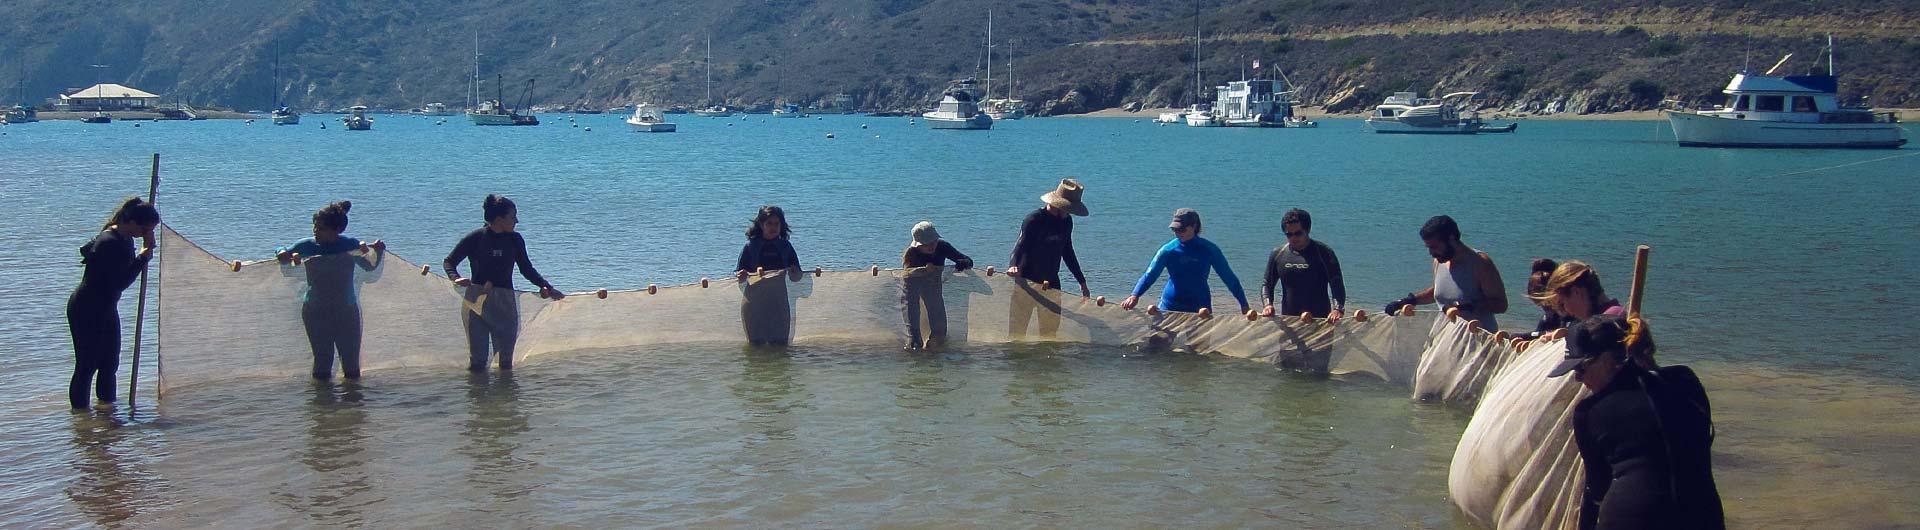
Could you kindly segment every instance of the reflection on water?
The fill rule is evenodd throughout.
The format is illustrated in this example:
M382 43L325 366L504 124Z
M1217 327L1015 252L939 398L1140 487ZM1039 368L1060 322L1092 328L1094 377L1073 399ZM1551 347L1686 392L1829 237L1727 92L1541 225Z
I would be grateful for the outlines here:
M468 487L478 490L476 494L485 497L471 499L488 509L519 513L533 509L523 503L533 489L524 475L537 464L519 454L523 444L518 437L530 430L528 416L520 411L520 388L511 369L495 372L469 372L466 390L467 418L463 424L461 443L456 451L471 460L471 467L466 476Z
M151 456L140 453L139 426L127 424L108 413L90 412L73 413L71 444L74 450L71 466L77 477L66 489L66 495L95 525L112 526L138 514L143 506L153 503L150 498L165 483L142 464Z
M367 420L362 391L358 382L311 381L312 399L305 409L310 421L306 432L307 444L299 459L313 474L305 483L281 485L290 489L274 495L291 512L305 514L311 523L332 527L366 525L363 505L381 502L381 497L368 473L368 463L372 460L367 453L364 430Z

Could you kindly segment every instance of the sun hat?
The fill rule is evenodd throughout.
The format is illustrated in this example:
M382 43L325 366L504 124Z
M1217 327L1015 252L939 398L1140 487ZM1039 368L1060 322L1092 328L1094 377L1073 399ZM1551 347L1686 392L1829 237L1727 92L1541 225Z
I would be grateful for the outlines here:
M1546 376L1552 378L1562 376L1591 359L1597 358L1611 351L1622 347L1622 341L1627 333L1627 325L1625 319L1619 315L1602 315L1595 316L1567 328L1565 340L1567 352L1562 362L1557 365Z
M1056 190L1042 195L1041 200L1048 204L1062 209L1075 216L1089 216L1089 210L1082 202L1082 195L1084 188L1078 181L1072 178L1062 179Z
M936 245L940 240L940 236L937 231L934 224L929 221L921 221L912 227L910 248L917 248L924 245Z
M1181 208L1174 211L1169 227L1173 229L1183 229L1189 226L1197 226L1201 224L1199 215L1196 211L1189 208Z

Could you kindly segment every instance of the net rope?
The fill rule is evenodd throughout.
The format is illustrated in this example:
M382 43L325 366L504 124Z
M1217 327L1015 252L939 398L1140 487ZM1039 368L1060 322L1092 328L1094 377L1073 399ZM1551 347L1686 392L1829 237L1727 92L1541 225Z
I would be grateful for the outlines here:
M1376 378L1411 390L1412 398L1476 407L1452 461L1448 491L1465 513L1485 528L1574 528L1580 462L1572 446L1570 411L1581 386L1567 378L1548 379L1542 376L1565 352L1559 341L1521 350L1470 323L1428 312L1329 323L1282 316L1249 321L1229 313L1209 318L1190 313L1129 311L1102 299L1086 299L999 274L980 271L953 272L941 268L753 274L743 282L731 277L678 286L574 294L558 301L500 287L460 288L439 273L394 254L325 256L296 264L224 261L164 224L159 231L159 394L235 378L304 376L314 362L301 312L309 271L366 258L372 265L355 276L362 331L361 366L365 372L414 367L465 368L469 360L463 313L495 317L480 307L505 300L518 304L518 323L518 335L514 361L592 351L630 351L656 345L699 342L742 342L749 337L789 341L875 343L895 348L907 342L905 290L935 288L944 300L948 343L1071 342L1148 351L1186 351L1224 355L1315 372ZM923 310L921 330L932 328Z

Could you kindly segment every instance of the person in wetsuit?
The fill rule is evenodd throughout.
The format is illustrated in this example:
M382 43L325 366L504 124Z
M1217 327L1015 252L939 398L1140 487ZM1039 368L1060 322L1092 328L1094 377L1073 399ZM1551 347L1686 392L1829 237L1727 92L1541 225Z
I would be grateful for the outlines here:
M902 266L906 268L902 280L904 314L909 336L908 349L935 348L943 344L947 336L947 322L943 292L943 265L948 261L954 262L954 271L964 271L973 267L973 261L940 236L932 222L922 220L912 228L910 244L902 254ZM929 330L923 343L921 334L920 310L924 304Z
M759 274L766 272L781 273L793 282L799 282L802 276L797 254L789 240L791 230L780 207L768 205L761 208L746 231L747 242L737 259L736 274L744 291L741 312L743 326L750 344L756 345L789 343L793 333L791 309L786 282L778 281L763 281ZM751 274L755 281L748 281Z
M1090 291L1074 250L1072 238L1073 216L1088 216L1090 211L1082 201L1084 187L1076 179L1069 178L1061 180L1056 189L1040 196L1044 206L1028 214L1023 222L1009 261L1008 275L1027 280L1015 283L1016 287L1029 292L1015 294L1009 306L1010 316L1009 337L1018 338L1027 335L1029 322L1037 317L1040 335L1049 337L1057 332L1060 320L1059 289L1063 288L1058 270L1063 262L1079 284L1082 298L1090 297ZM1035 285L1043 286L1036 291Z
M1322 242L1311 238L1312 219L1309 213L1299 209L1291 209L1282 215L1282 226L1287 242L1274 250L1268 260L1263 287L1264 306L1261 316L1272 316L1276 314L1273 295L1276 282L1281 286L1281 308L1278 314L1326 319L1330 321L1337 321L1343 318L1346 295L1343 277L1338 259L1333 250Z
M362 334L362 319L355 286L355 267L370 271L374 270L385 250L385 242L376 240L369 245L344 234L349 222L350 201L341 201L327 205L313 215L313 236L276 250L276 258L290 274L295 264L303 268L308 287L302 298L302 318L313 353L312 377L318 381L332 378L334 356L338 354L344 378L359 379L361 374L360 354Z
M154 230L160 221L159 211L149 203L136 197L125 200L107 220L100 233L79 249L84 269L80 283L70 296L67 306L67 314L75 355L75 368L70 381L69 396L71 408L78 410L87 409L90 383L98 401L109 406L116 401L115 378L119 362L120 324L118 306L122 293L146 269L155 247ZM133 241L136 237L141 239L143 247L136 252Z
M517 209L513 201L507 197L489 194L483 202L484 226L469 233L461 239L443 261L444 271L456 285L465 288L463 322L468 338L470 354L469 371L485 372L489 355L497 352L500 370L512 369L514 345L517 340L519 315L512 277L515 266L527 281L539 287L541 296L556 300L564 298L565 294L551 286L531 264L522 235L515 231L518 222ZM457 266L463 260L470 262L473 274L472 278L461 277Z
M1457 224L1450 216L1440 215L1429 219L1418 232L1432 259L1432 285L1387 305L1384 310L1391 316L1407 306L1434 303L1444 308L1457 308L1462 319L1479 322L1479 327L1489 332L1497 332L1499 328L1495 315L1507 312L1508 302L1498 270L1489 256L1464 244Z
M1194 312L1211 307L1211 292L1207 282L1210 271L1217 273L1240 305L1240 315L1251 314L1242 286L1219 248L1209 240L1199 237L1202 228L1199 214L1192 209L1180 208L1174 212L1169 227L1176 237L1158 250L1147 271L1136 284L1131 295L1122 302L1122 308L1130 310L1137 304L1139 296L1156 283L1163 269L1168 274L1169 282L1157 307L1164 311Z
M1583 530L1648 529L1724 529L1724 517L1712 471L1710 448L1714 435L1709 402L1696 374L1682 365L1650 369L1643 360L1652 358L1653 341L1645 321L1602 313L1568 327L1566 358L1547 375L1554 378L1570 372L1592 394L1577 403L1572 416L1575 440L1583 462L1585 480L1579 514L1579 527Z

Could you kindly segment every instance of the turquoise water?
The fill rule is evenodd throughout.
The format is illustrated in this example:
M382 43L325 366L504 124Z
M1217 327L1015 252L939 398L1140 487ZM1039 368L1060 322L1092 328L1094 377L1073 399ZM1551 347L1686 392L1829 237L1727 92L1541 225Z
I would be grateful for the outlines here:
M45 123L0 127L0 229L9 250L1 255L0 350L12 373L0 383L11 489L0 489L6 500L87 484L101 473L86 465L95 448L162 468L183 447L150 422L120 428L67 417L61 397L71 360L63 318L63 300L81 272L74 255L118 198L145 190L148 155L162 153L161 206L169 224L221 256L252 259L307 233L311 211L331 200L354 200L352 232L418 261L437 262L459 235L478 225L480 198L493 191L515 197L534 261L557 286L570 291L678 284L729 272L757 205L785 206L802 262L832 269L895 264L914 221L930 219L962 252L1003 267L1020 219L1062 175L1081 178L1093 216L1076 220L1077 248L1095 293L1122 298L1166 238L1166 215L1176 207L1195 207L1256 300L1265 254L1280 241L1279 213L1296 206L1314 212L1314 236L1339 251L1353 306L1372 309L1424 284L1428 260L1414 232L1428 216L1445 213L1459 219L1468 243L1493 255L1514 294L1532 257L1586 259L1623 298L1634 244L1654 246L1645 312L1654 320L1664 360L1708 367L1708 387L1753 397L1720 414L1730 455L1720 465L1730 505L1760 507L1803 490L1827 491L1876 455L1898 455L1914 425L1910 312L1920 295L1920 217L1914 203L1920 160L1915 151L1786 151L1678 149L1661 122L1525 122L1515 135L1454 138L1371 135L1353 120L1328 120L1317 130L1235 130L1153 126L1142 119L1039 119L1003 123L990 132L929 131L900 119L839 116L800 120L682 118L678 134L631 134L616 116L552 116L539 128L477 128L456 120L380 115L372 132L348 132L337 126L274 127L262 122ZM1448 525L1443 468L1462 419L1442 414L1454 434L1416 442L1422 457L1341 483L1354 492L1308 503L1296 494L1287 513L1400 526ZM1879 493L1834 500L1806 517L1854 513L1860 525L1914 524L1910 509L1861 513L1853 504L1914 497L1913 482L1889 475ZM56 500L9 504L0 521L68 523L111 520ZM1369 406L1403 409L1362 432L1401 430L1423 412L1390 389L1286 380L1372 396ZM170 494L135 495L152 501L111 507L163 526L189 525ZM1061 501L1059 512L1103 515L1075 520L1007 519L1020 526L1124 521L1089 497ZM1792 403L1828 417L1795 426L1769 426L1766 399L1822 398ZM916 500L838 497L828 488L808 491L809 502L897 509ZM229 389L244 396L313 395L292 382L248 382ZM431 415L464 405L430 402L431 393L407 389L406 412ZM993 414L957 407L886 415L927 414L962 425ZM912 369L877 361L847 384L873 384ZM693 509L677 518L741 525L754 520L808 521L773 512L702 520ZM1796 462L1812 467L1805 484L1770 485L1765 478ZM1115 368L1096 361L1071 382L1098 389ZM733 360L694 373L722 385L739 383ZM1507 327L1529 326L1538 313L1512 294ZM1354 504L1374 496L1404 499L1409 516ZM234 450L250 459L275 459L287 439ZM1061 368L1013 364L985 371L1015 378ZM733 429L737 420L716 412L688 428ZM1155 410L1120 407L1113 418L1165 421ZM258 462L242 475L273 481L286 471ZM848 453L812 456L848 461L835 474L869 469ZM1040 438L1065 450L1087 441L1054 432ZM247 429L236 423L180 439L214 438ZM1313 458L1304 447L1269 448L1280 458ZM1410 486L1394 484L1398 472L1439 477ZM1212 508L1196 520L1245 524ZM684 509L698 492L657 500ZM435 381L433 374L404 374L394 384ZM1252 392L1272 383L1254 379L1232 388ZM527 456L534 467L581 468ZM553 399L594 399L584 388ZM375 518L375 525L407 525L407 518ZM808 361L789 369L821 377ZM956 458L994 458L984 448ZM1034 487L1062 487L1043 476ZM876 446L904 443L892 434Z

